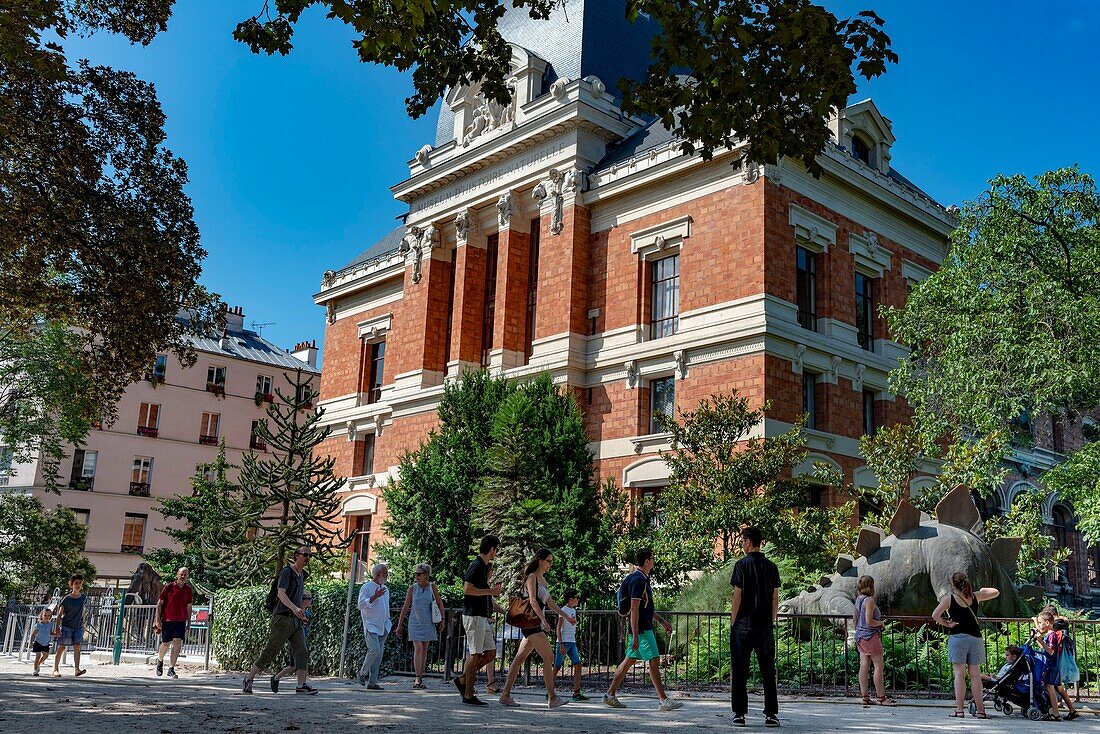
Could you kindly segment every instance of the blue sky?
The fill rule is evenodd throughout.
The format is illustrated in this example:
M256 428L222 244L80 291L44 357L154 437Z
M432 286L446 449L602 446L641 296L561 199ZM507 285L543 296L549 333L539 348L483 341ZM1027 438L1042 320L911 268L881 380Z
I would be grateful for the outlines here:
M167 30L148 47L133 47L109 35L67 41L70 54L135 72L155 84L167 117L168 146L189 163L191 197L208 256L202 281L232 305L243 305L247 322L269 323L262 335L285 347L305 339L323 340L324 314L311 300L324 269L340 267L393 227L404 206L393 200L388 187L407 176L406 164L418 147L434 139L434 119L409 120L403 103L411 88L408 76L359 63L350 45L351 33L316 10L307 13L295 36L296 49L287 57L256 56L230 36L236 23L263 5L259 0L180 0ZM959 203L979 194L986 180L998 172L1031 174L1072 163L1100 176L1100 69L1089 47L1100 24L1100 3L1080 2L1036 4L1017 1L967 1L831 0L826 5L842 16L870 7L884 17L900 61L885 76L864 85L852 101L871 96L895 127L892 165L943 203Z

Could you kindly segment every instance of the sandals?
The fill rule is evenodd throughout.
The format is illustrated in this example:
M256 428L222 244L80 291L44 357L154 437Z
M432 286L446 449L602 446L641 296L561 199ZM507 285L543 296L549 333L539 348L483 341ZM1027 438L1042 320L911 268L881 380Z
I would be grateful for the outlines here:
M494 681L493 683L487 685L486 690L490 693L495 694L499 694L502 690L499 684Z
M897 701L891 698L887 697L882 697L877 699L878 705L886 707L894 707L898 706Z
M972 714L973 718L982 719L991 719L991 717L983 711Z
M418 681L413 684L412 688L415 690L426 690L427 686L421 681Z
M960 718L965 719L966 715L965 711L957 710L950 715L950 718Z
M862 699L862 704L863 708L870 708L872 705L872 699L868 696L864 696Z

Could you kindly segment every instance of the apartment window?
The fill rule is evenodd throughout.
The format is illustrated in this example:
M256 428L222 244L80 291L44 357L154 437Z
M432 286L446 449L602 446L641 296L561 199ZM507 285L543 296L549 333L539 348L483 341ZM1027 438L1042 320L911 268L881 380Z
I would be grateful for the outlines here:
M69 485L70 489L81 491L92 491L97 464L98 452L81 449L75 449Z
M863 428L864 434L870 436L874 435L877 429L875 418L875 393L872 391L863 391L862 396Z
M680 261L679 254L651 261L649 265L651 286L650 323L650 338L655 339L673 335L678 331L679 321Z
M137 430L138 435L155 438L158 437L159 425L159 413L160 405L151 403L141 402L139 410L139 416Z
M489 367L489 354L492 348L495 319L495 306L497 279L497 264L499 244L499 234L495 234L487 236L486 255L486 281L485 296L483 306L482 344L481 367Z
M271 402L273 398L273 381L271 376L261 374L257 376L256 389L256 395L257 399L262 401Z
M349 551L353 554L358 555L358 566L352 570L353 582L358 583L368 575L363 572L369 567L369 547L372 522L372 514L350 516L350 534L352 541Z
M144 535L148 515L142 514L126 513L124 517L124 526L121 547L121 552L126 553L142 553L144 549Z
M359 462L356 469L356 476L362 476L369 475L374 473L375 434L369 433L364 436L361 442L360 453L358 457Z
M0 446L0 486L8 486L13 465L14 451L10 447Z
M208 369L207 380L208 385L217 385L224 386L226 374L226 368L222 366L209 365Z
M152 372L151 374L154 380L163 382L166 376L167 359L167 355L157 355L155 361Z
M133 461L130 488L130 494L136 496L149 496L153 459L150 457L135 456Z
M197 464L195 470L195 474L200 477L204 482L213 482L216 477L216 473L212 464Z
M384 369L386 345L385 339L369 344L370 354L370 361L369 376L367 388L367 403L372 404L379 401L384 377Z
M540 243L540 219L536 218L531 221L530 228L530 240L525 329L525 363L529 361L533 351L533 342L535 331L535 326L537 299L539 255Z
M810 429L816 429L816 417L815 402L816 384L815 380L816 376L808 372L804 372L802 380L802 412L807 415L806 427Z
M804 328L816 331L816 254L807 249L802 247L796 247L796 299L798 311L798 323Z
M859 344L865 350L874 351L874 279L857 271L855 278L856 304L856 320Z
M259 420L253 420L251 424L250 437L250 448L255 450L266 451L266 443L258 434L261 421Z
M659 424L657 418L662 415L670 419L674 417L675 401L675 382L673 377L668 377L650 380L650 411L649 432L653 434L665 431Z
M203 412L200 425L199 443L205 445L216 445L218 440L220 423L220 414L207 412Z

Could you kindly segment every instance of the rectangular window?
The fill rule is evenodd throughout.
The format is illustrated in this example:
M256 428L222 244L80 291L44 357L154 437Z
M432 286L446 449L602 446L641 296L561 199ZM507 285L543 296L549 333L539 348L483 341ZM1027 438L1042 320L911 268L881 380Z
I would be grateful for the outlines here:
M875 418L875 392L866 390L862 392L863 412L863 428L864 434L870 436L874 435L877 429Z
M219 434L220 420L220 414L207 412L203 412L200 425L199 443L205 445L216 445Z
M208 386L219 386L224 387L226 374L226 367L211 365L208 367L207 380Z
M861 348L870 351L874 351L874 279L857 271L855 276L856 304L856 320L858 339Z
M144 532L148 515L142 514L126 513L125 517L123 534L121 546L121 552L126 553L142 553L144 549Z
M380 393L384 378L384 370L386 346L386 341L382 340L370 344L370 357L369 378L367 388L367 403L372 404L380 401Z
M643 506L651 513L649 517L649 524L652 529L657 531L663 524L664 519L660 499L660 495L664 487L646 487L639 490L638 497L639 503ZM636 523L641 519L636 517L635 521Z
M680 291L680 277L679 254L671 256L652 261L650 265L651 298L650 311L650 338L655 339L677 334L679 323Z
M525 363L529 362L533 351L533 342L535 330L537 299L539 254L540 244L540 218L534 218L530 224L530 240L525 329Z
M86 509L70 508L76 517L78 523L84 526L88 526L90 519L90 510Z
M256 391L257 395L262 399L270 402L273 395L273 381L271 376L261 374L257 376Z
M10 479L14 458L14 451L10 447L0 446L0 486L8 486Z
M657 417L661 415L670 418L674 418L675 400L675 382L673 376L650 380L650 413L649 430L651 434L663 432L664 430L657 421Z
M166 378L167 355L157 355L152 372L152 377L162 382Z
M804 328L816 331L816 255L803 247L796 247L796 300L798 311L798 322Z
M197 464L195 470L195 474L201 477L203 481L209 482L213 482L217 476L212 465L208 464Z
M359 461L356 476L366 476L374 473L375 434L369 433L364 436L361 442Z
M135 456L133 462L129 494L136 496L149 496L151 481L151 475L153 460L151 457L147 457Z
M350 548L350 552L358 555L358 567L351 570L353 578L356 584L369 577L369 557L370 535L372 523L372 514L350 516L350 535L352 540Z
M159 422L159 413L160 405L143 402L140 404L137 431L139 435L156 438L158 436Z
M487 236L486 255L486 282L483 306L482 345L481 363L482 367L489 367L489 354L492 348L495 319L495 308L497 272L498 272L497 263L499 244L499 234L495 234Z
M823 498L824 488L820 485L811 485L807 487L808 493L808 507L813 508L819 508L823 507Z
M816 429L816 418L815 401L816 385L815 380L816 376L808 372L804 372L802 380L802 412L807 415L806 427L810 429Z
M70 489L81 491L92 491L97 464L98 452L81 449L75 449L74 454L72 468L69 485Z
M253 420L251 424L250 437L250 448L255 450L266 451L266 443L262 438L258 436L259 427L261 422L260 420Z

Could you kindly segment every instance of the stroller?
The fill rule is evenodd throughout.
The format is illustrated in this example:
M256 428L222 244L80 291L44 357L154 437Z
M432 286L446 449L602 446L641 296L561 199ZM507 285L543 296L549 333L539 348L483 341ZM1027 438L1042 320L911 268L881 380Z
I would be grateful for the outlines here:
M1043 680L1046 668L1045 658L1036 652L1030 643L1022 646L1022 652L1007 673L985 690L986 696L990 697L994 708L1007 716L1011 715L1016 708L1031 721L1040 721L1049 711L1049 700ZM968 706L972 715L976 712L976 703L972 700Z

